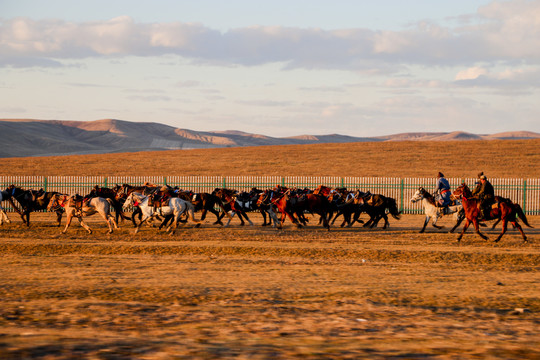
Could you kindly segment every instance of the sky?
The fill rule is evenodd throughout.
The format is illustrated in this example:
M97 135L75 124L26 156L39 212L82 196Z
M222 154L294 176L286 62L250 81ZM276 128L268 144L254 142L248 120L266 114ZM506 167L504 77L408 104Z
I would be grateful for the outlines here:
M279 137L302 135L340 134L354 136L377 136L408 132L440 132L463 131L480 134L514 131L540 131L540 1L438 0L278 0L266 1L244 0L129 0L83 1L61 0L0 0L0 118L75 120L87 121L110 118L141 122L155 122L198 131L236 130Z

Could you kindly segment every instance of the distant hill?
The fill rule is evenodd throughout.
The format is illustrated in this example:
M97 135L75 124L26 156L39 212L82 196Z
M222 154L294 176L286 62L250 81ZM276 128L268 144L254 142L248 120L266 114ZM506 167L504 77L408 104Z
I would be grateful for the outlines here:
M167 125L149 122L134 122L112 119L89 121L70 121L19 119L0 119L0 134L2 134L2 143L0 149L0 157L52 156L57 155L91 154L164 150L276 145L365 142L402 141L453 141L457 140L530 139L540 138L540 134L526 131L507 132L488 135L477 135L464 132L438 133L406 133L375 137L355 137L336 134L322 135L306 135L280 138L237 131L226 131L204 132L177 128Z

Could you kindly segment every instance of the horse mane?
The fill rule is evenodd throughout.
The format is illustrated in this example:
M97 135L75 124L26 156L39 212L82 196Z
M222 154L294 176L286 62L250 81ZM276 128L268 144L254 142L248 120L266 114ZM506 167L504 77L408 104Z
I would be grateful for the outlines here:
M431 204L436 206L437 205L435 199L433 195L423 188L421 188L422 196Z

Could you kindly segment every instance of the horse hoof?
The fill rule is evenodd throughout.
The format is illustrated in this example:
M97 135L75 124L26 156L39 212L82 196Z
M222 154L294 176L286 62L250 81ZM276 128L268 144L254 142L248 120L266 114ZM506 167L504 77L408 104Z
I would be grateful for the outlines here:
M195 228L200 228L201 226L201 224L197 224L196 223Z

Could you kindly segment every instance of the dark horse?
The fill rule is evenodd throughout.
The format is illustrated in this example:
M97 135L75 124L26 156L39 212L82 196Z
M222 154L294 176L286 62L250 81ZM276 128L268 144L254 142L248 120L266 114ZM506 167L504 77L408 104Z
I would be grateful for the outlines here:
M199 193L194 193L190 191L178 191L178 197L191 202L194 206L196 211L201 210L201 221L205 220L207 213L210 212L216 216L216 221L212 224L217 225L223 225L221 220L225 215L230 219L232 218L230 214L226 211L220 199L214 194L207 193L203 192ZM220 208L224 215L221 215L219 211L215 209L216 206Z
M122 208L123 202L117 198L117 193L121 187L120 185L116 185L112 188L103 187L99 187L97 184L86 197L87 198L99 197L112 200L112 205L114 209L116 216L116 223L119 224L119 218L123 219L121 220L130 219L123 212Z
M14 209L21 217L24 224L30 227L30 213L33 211L37 211L46 210L51 198L56 194L60 194L57 192L47 192L42 189L38 190L23 190L22 188L11 185L5 190L12 195L9 200ZM61 220L64 209L60 207L56 210L58 226L61 226ZM14 198L20 205L21 209L20 210L14 202Z
M495 196L495 204L484 220L502 220L503 223L501 232L495 241L496 243L500 240L507 230L507 225L509 221L522 234L523 242L527 242L527 238L517 220L518 216L526 226L531 227L520 205L512 203L509 199ZM479 231L480 201L473 196L470 190L464 182L452 193L457 197L461 197L466 219L463 229L457 240L460 241L468 227L472 223L478 235L485 240L489 239Z
M374 194L370 196L362 199L363 202L362 211L367 213L371 217L363 226L372 228L377 226L378 222L382 219L384 219L385 223L382 229L386 229L389 225L388 217L386 213L387 210L395 219L399 220L401 216L401 212L398 209L396 200L390 197L378 194Z
M222 188L217 188L211 193L219 198L225 210L231 211L231 216L227 222L224 227L227 227L230 223L230 222L236 213L241 222L241 226L245 225L244 218L253 227L253 222L249 218L245 210L239 203L236 199L236 191L230 189Z

